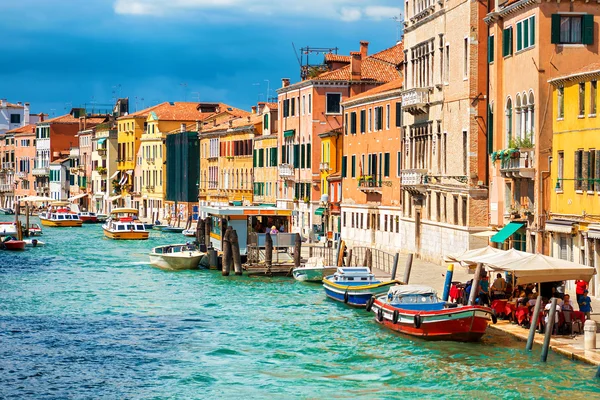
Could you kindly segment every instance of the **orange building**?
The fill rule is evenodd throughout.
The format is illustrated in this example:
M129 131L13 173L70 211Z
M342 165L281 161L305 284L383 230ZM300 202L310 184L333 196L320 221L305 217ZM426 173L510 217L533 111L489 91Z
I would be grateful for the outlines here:
M16 175L15 180L17 184L15 187L15 200L25 197L35 195L35 179L32 174L36 154L35 139L36 124L30 124L7 132L6 135L13 135L15 142L15 171Z
M546 223L554 183L549 178L553 131L553 111L552 90L548 82L558 77L570 75L598 60L600 9L598 4L580 0L565 2L510 1L501 5L497 2L485 19L488 26L488 41L489 97L487 118L489 169L489 194L490 225L499 229L506 228L505 234L491 239L501 246L549 254L550 235L562 233L565 227Z
M351 98L343 103L344 109L343 149L341 163L342 194L341 213L341 235L347 243L393 249L400 247L400 219L402 215L402 197L400 187L401 149L402 132L401 121L401 91L404 79L397 79L388 83Z
M316 226L322 225L322 219L316 213L321 207L321 195L327 193L327 187L323 185L321 169L321 134L341 129L343 124L343 114L342 103L359 94L400 77L398 67L403 61L403 47L402 43L372 55L368 55L368 42L360 42L360 52L352 52L350 56L328 55L324 59L326 72L321 73L300 82L290 85L289 79L282 79L282 88L278 89L279 115L278 140L280 145L279 160L279 177L277 199L278 207L296 210L292 225L293 231L307 234Z

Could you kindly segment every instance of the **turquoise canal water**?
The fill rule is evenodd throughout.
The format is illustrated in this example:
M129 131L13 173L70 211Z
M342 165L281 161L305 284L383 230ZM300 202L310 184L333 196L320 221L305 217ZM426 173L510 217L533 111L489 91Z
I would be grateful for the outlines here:
M185 241L180 235L153 231L149 241L118 242L104 239L99 224L80 228L44 228L43 239L49 246L20 253L0 252L0 398L200 398L383 398L540 398L599 398L600 385L593 380L595 368L550 353L548 364L539 363L540 347L527 355L523 343L491 331L480 344L430 343L401 336L379 327L365 311L348 308L326 299L319 285L303 284L287 278L222 277L217 271L164 272L149 266L147 253L152 246Z

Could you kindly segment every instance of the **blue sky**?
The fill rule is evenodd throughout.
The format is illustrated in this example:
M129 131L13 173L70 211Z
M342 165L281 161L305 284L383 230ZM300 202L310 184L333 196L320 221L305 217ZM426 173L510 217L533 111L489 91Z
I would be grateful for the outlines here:
M294 83L299 79L299 67L292 46L339 47L342 54L359 50L359 40L370 40L370 53L392 46L397 39L397 24L392 18L400 12L402 0L66 0L6 0L0 18L0 36L3 42L0 60L0 98L31 103L32 111L61 115L72 106L94 103L111 103L115 94L130 98L131 111L165 101L222 101L244 109L266 98L268 86L273 97L282 77L290 77Z

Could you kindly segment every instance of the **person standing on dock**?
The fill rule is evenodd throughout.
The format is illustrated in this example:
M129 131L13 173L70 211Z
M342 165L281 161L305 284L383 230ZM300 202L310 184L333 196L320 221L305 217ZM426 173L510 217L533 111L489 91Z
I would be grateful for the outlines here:
M577 280L576 283L576 299L578 303L580 303L580 299L584 294L584 290L585 292L588 288L588 284L586 281L582 280Z
M592 312L591 301L590 297L588 295L588 291L586 288L581 296L578 295L578 300L579 310L585 314L586 315L586 319L590 319L590 313Z

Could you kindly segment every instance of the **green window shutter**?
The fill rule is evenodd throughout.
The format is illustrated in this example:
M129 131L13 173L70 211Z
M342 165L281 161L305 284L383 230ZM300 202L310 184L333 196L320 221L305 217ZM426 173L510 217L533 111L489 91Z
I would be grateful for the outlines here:
M347 156L342 156L341 170L341 174L344 179L347 175Z
M383 107L379 107L378 122L378 129L382 130L383 128Z
M594 30L594 16L591 14L583 15L582 24L582 43L588 45L593 44Z
M559 44L560 42L560 24L561 18L560 14L552 14L551 19L551 43L554 44Z
M506 57L512 55L512 27L509 27L503 31L503 41L502 45L503 57Z
M366 129L366 110L361 110L360 115L361 115L361 119L360 128L361 133L365 133Z
M517 42L516 50L517 52L521 50L522 48L522 23L517 23L517 37L516 44Z
M306 155L306 151L305 146L306 145L302 144L301 147L300 167L305 169L306 165L305 161Z
M253 167L257 167L257 151L256 148L253 152Z
M528 48L529 46L529 33L530 35L529 26L529 19L525 19L523 22L523 48Z
M389 177L390 175L390 153L385 153L384 156L384 175L385 177Z
M311 145L309 142L306 146L306 150L307 154L306 159L306 167L308 168L312 168L311 159Z
M402 115L401 104L400 102L396 102L396 127L400 127L401 125L401 119Z
M259 167L264 167L264 149L260 149L259 152L259 156L258 163Z
M490 105L488 105L488 111L487 115L488 119L488 133L487 137L488 141L488 154L494 153L493 152L493 113Z
M264 119L264 129L268 130L269 128L269 114L265 114Z
M356 112L352 112L351 114L350 123L351 127L350 129L350 133L355 134L356 134L357 123L356 118Z
M356 156L354 155L352 155L351 160L351 177L354 178L356 177Z
M285 145L282 145L281 148L281 163L284 164L286 163L286 156Z
M488 39L488 63L490 63L494 62L494 36L489 36Z
M530 19L530 44L531 46L535 45L535 16L532 16Z
M294 168L299 168L300 166L300 145L296 144L294 145L293 146L294 158L293 162Z
M271 165L273 166L277 166L277 152L278 148L277 147L273 147L272 149L271 147Z

